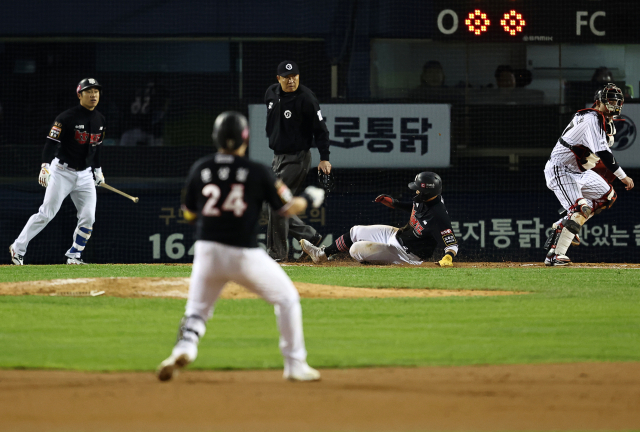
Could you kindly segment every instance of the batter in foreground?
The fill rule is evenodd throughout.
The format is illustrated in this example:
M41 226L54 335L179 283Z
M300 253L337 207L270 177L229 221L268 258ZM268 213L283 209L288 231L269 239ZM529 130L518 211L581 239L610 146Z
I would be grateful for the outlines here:
M212 137L218 152L197 161L192 167L187 179L182 198L183 212L187 220L196 221L196 234L195 253L185 314L181 321L176 344L170 356L159 365L157 372L160 381L170 380L178 370L193 362L197 358L199 340L205 333L207 321L213 316L214 306L226 283L233 280L273 304L280 334L279 346L284 358L284 378L294 381L315 381L320 379L320 373L307 364L299 293L282 268L257 244L258 221L261 207L265 201L283 217L301 213L310 205L317 209L324 201L324 190L310 186L298 197L294 197L288 187L267 167L244 158L249 138L248 122L242 114L226 111L215 119Z

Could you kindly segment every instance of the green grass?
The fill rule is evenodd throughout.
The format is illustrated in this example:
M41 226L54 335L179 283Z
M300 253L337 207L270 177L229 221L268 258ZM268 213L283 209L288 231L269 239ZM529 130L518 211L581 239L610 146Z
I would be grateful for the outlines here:
M640 291L637 270L512 268L496 269L385 268L356 266L352 267L283 267L294 281L354 286L456 289L493 289L527 291L526 295L513 296L338 300L303 299L304 325L310 364L319 367L336 367L491 364L591 361L640 361ZM28 296L0 298L0 368L57 368L87 370L151 370L171 351L185 301L172 299L70 298ZM220 300L200 346L200 355L193 369L281 368L282 360L277 346L278 334L272 307L260 300ZM1 267L0 282L75 277L127 276L184 277L190 274L190 266L137 265L131 266L52 266Z

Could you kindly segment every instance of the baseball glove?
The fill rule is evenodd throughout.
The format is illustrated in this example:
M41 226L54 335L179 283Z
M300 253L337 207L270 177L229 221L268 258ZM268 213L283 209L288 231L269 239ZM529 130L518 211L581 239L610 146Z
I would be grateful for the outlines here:
M324 189L325 193L327 193L331 192L334 188L334 177L333 172L326 174L322 171L318 169L318 182L321 188Z

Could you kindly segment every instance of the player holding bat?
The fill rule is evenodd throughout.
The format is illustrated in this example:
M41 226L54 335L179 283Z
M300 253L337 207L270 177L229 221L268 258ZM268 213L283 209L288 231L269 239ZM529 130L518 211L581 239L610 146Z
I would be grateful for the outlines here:
M77 210L78 222L73 234L73 245L65 252L66 264L84 264L81 255L92 232L96 208L96 187L104 182L99 156L106 128L105 117L95 109L100 100L102 86L94 78L86 78L80 81L76 89L79 105L64 112L57 116L49 132L43 152L41 169L38 180L40 185L46 188L44 200L37 213L32 215L15 241L9 248L12 264L22 265L29 243L57 214L65 198L70 195Z

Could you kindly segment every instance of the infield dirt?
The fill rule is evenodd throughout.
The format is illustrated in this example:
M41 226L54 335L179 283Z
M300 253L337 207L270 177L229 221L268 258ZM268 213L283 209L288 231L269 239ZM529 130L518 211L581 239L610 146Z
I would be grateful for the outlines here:
M281 431L522 431L526 430L553 431L640 430L640 363L581 363L542 365L486 365L453 367L322 369L322 381L314 383L292 383L282 380L282 370L252 371L186 371L172 381L161 384L152 373L92 373L65 371L0 370L0 430L17 431ZM92 279L68 279L0 284L0 295L90 295L91 291L121 297L187 297L188 278L98 278ZM506 295L514 292L351 288L295 283L303 298L346 298L400 296L484 295ZM503 263L457 263L457 267L502 267L537 266L541 264ZM226 298L246 298L254 295L232 283L225 291ZM580 267L640 268L639 265L584 264Z
M640 363L584 363L580 364L397 368L337 369L322 370L322 381L313 383L292 383L282 380L282 371L185 371L173 381L160 383L152 373L84 373L64 371L0 371L0 429L14 431L280 431L483 431L557 431L640 430Z

